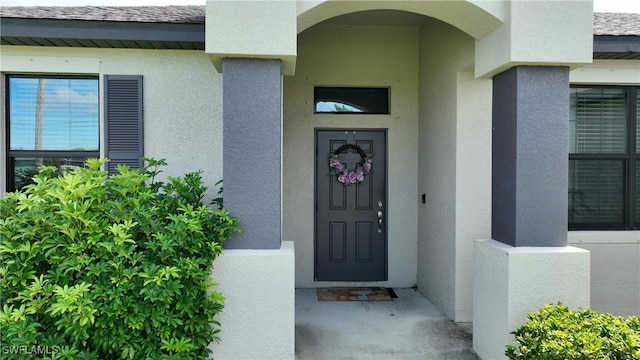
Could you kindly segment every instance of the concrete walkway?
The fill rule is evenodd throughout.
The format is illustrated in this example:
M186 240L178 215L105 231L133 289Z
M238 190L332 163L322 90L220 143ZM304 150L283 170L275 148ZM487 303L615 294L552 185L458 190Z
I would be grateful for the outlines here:
M479 359L472 350L471 324L457 324L448 319L428 300L418 292L412 289L393 289L399 297L390 301L370 301L318 302L315 289L296 289L295 319L296 329L295 352L296 360L369 359L393 360L398 359L443 360L475 360Z

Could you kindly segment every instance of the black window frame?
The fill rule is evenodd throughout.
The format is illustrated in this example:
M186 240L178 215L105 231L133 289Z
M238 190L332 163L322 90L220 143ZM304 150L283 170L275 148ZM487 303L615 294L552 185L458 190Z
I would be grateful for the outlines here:
M573 160L588 160L623 161L623 219L621 223L617 224L595 223L584 223L574 224L570 223L571 217L568 218L568 230L635 230L640 229L640 219L636 220L636 204L640 199L636 199L636 182L639 175L636 171L636 163L640 161L640 149L637 150L637 138L639 130L637 126L639 121L638 117L637 103L639 102L640 86L620 85L609 85L571 84L570 88L599 89L623 89L625 97L626 128L626 142L625 153L572 153L569 148L569 163ZM569 187L568 192L572 190Z
M5 74L5 92L4 96L5 108L5 148L6 170L6 191L9 192L15 191L15 158L73 158L80 159L99 158L102 142L100 131L100 114L98 114L98 123L96 124L98 131L98 149L85 151L81 150L11 150L11 116L10 83L11 79L20 78L39 79L43 78L56 79L86 79L97 80L99 89L100 83L99 76L95 75L69 75L47 74ZM100 108L100 99L98 96L98 108Z
M389 86L314 86L314 100L313 104L314 108L314 114L353 115L391 115L391 90ZM367 99L367 93L380 92L384 92L387 101L380 107L385 110L379 111L318 111L317 108L318 103L322 97L320 96L319 92L324 92L338 94L342 92L349 92L355 94L358 92L362 93L357 98L363 99ZM357 107L354 101L354 105L352 105L347 97L340 98L337 94L332 101L336 102L340 102L346 105Z

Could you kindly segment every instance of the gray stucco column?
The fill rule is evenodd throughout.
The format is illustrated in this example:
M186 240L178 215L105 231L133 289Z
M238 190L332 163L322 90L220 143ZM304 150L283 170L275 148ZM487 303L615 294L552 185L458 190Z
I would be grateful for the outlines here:
M493 77L493 146L492 195L492 238L512 246L567 246L568 164L569 88L569 71L567 67L547 67L517 66Z
M228 248L261 249L279 249L281 240L281 67L280 60L244 59L223 59L223 149L224 205L232 214L240 219L240 224L246 232L235 235L224 244Z

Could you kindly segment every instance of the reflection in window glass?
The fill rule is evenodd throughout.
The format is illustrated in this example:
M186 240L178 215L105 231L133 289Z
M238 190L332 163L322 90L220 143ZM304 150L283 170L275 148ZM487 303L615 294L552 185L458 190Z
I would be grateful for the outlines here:
M335 112L339 113L342 112L363 112L363 110L348 104L332 101L320 101L316 103L316 112L330 112L328 113Z
M374 88L352 87L316 87L314 90L314 99L315 113L336 113L359 114L389 114L389 88Z
M621 227L624 223L625 185L624 177L625 171L624 161L620 160L569 160L569 223L575 228L588 228L592 227L609 228Z
M84 78L10 77L9 82L9 106L10 150L79 150L86 151L99 149L99 129L98 80Z
M7 108L6 131L7 141L6 166L6 191L19 190L32 182L32 178L43 165L56 166L58 173L63 174L72 169L82 167L86 159L100 157L99 120L99 81L97 77L77 76L26 75L7 75L5 100Z
M67 173L68 171L84 167L84 162L88 159L84 158L54 158L40 157L38 158L14 158L12 162L12 171L14 175L15 183L15 190L19 190L33 182L32 177L38 173L40 167L44 165L49 166L55 166L58 170L58 174L63 175Z

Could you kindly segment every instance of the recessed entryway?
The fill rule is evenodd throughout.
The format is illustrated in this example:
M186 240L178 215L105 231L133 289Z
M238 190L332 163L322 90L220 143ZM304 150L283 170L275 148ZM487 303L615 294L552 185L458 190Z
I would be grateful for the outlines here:
M471 323L460 324L450 320L418 291L408 288L393 288L398 297L390 301L318 301L315 289L296 289L295 348L295 360L348 359L417 359L478 360L472 349Z

